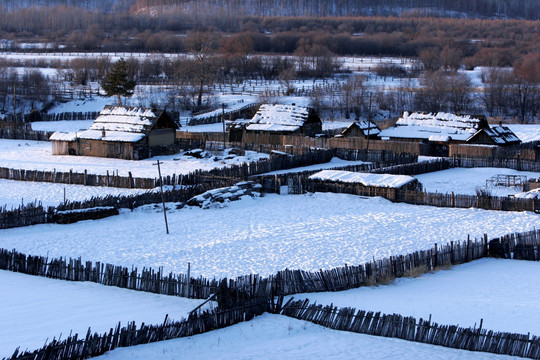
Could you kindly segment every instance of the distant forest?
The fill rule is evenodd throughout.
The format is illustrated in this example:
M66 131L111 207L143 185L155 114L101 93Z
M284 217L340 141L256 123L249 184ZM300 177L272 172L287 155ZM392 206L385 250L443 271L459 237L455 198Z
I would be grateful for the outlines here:
M389 16L420 16L461 17L477 18L526 19L536 20L540 18L540 7L537 0L0 0L0 8L10 11L32 7L76 6L105 13L114 13L126 11L139 11L153 7L179 8L186 12L204 9L207 13L227 16L231 14L243 16Z

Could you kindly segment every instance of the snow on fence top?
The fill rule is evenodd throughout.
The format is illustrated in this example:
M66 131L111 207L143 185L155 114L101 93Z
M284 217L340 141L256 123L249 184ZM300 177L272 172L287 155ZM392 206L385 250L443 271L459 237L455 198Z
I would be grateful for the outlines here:
M417 138L426 139L443 138L462 141L465 141L478 132L482 127L482 119L475 118L468 115L461 116L449 113L420 113L416 112L412 113L404 112L402 116L397 122L395 127L383 130L380 134L381 137L408 138Z
M277 131L281 132L290 131L292 132L298 130L308 118L309 112L309 108L293 105L267 104L263 104L252 119L246 129L251 130Z
M345 171L335 170L323 170L310 176L309 179L312 180L331 181L349 183L357 183L365 186L395 188L399 188L411 182L415 181L414 177L403 175L378 174L370 173L365 173Z

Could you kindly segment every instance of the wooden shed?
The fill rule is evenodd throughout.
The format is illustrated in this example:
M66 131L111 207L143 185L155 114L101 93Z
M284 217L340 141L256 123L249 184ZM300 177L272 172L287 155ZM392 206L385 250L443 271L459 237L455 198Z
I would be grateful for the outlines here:
M166 112L153 109L134 107L106 106L100 113L90 128L84 131L67 133L55 132L51 136L53 155L77 155L116 158L131 160L137 160L157 155L175 153L175 138L177 126Z
M322 123L320 118L312 108L293 105L269 104L262 104L254 116L249 122L245 129L247 133L261 133L284 134L302 134L308 136L312 136L322 132Z
M371 121L367 120L360 120L352 123L340 134L344 137L360 137L366 139L368 138L373 139L378 138L380 131L379 127Z
M343 184L345 186L349 185L358 187L359 186L368 189L386 188L387 189L398 189L420 191L422 190L422 186L416 178L406 175L401 175L381 174L356 172L337 170L322 170L310 176L309 179L317 182L330 184L335 183Z

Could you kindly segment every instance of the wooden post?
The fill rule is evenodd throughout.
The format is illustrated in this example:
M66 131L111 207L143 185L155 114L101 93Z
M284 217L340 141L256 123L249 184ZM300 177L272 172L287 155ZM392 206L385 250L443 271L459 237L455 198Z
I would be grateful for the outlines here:
M434 268L438 266L438 250L437 243L435 243L434 246L434 264L433 266Z
M152 165L158 165L158 172L160 185L160 189L162 202L164 217L166 229L166 233L169 234L168 224L167 220L165 203L164 202L163 185L162 176L161 178L160 164L161 164L159 160L156 161L158 162Z
M225 151L226 137L225 119L225 115L224 108L225 110L225 105L226 104L222 103L222 119L223 137L223 151Z
M191 272L190 266L190 262L188 262L187 274L186 281L185 291L184 295L185 297L189 297L190 291L189 293L190 281L190 270Z

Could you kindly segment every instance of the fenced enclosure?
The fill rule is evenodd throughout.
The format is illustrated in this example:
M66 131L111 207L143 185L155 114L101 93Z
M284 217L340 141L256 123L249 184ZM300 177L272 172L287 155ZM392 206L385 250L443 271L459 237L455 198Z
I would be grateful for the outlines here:
M442 245L435 244L433 248L397 256L392 256L358 265L347 265L326 270L310 271L285 269L267 277L252 274L231 279L218 280L214 279L188 277L183 274L164 273L146 267L141 273L137 269L96 262L62 258L52 259L41 256L26 255L13 250L0 249L0 269L58 279L73 281L87 281L141 291L200 299L207 299L225 281L230 289L252 296L267 297L325 291L340 291L365 286L387 284L396 278L427 273L447 266L461 264L485 257L499 257L535 261L539 259L540 237L540 229L528 232L508 235L488 241L487 235L480 239L452 242Z
M539 260L540 230L516 234L511 234L489 241L486 236L480 240L451 243L404 255L391 257L357 266L349 266L312 272L297 270L284 270L266 278L252 274L234 279L210 280L201 277L196 279L184 275L166 274L146 268L140 273L136 269L99 263L84 262L80 259L49 259L45 257L25 255L17 252L0 249L0 269L53 278L74 281L90 281L107 285L155 293L203 299L216 295L219 306L215 312L191 313L187 320L171 322L166 318L162 325L142 325L138 329L133 322L122 328L118 327L102 335L91 333L90 329L84 338L74 335L63 341L52 341L41 349L22 353L16 351L10 359L86 359L117 348L194 335L246 321L265 312L274 312L312 322L335 329L396 338L474 351L482 351L540 359L540 338L533 336L489 331L481 329L465 329L454 326L442 325L399 315L383 315L378 313L309 305L308 302L289 302L282 307L283 296L298 293L344 290L364 286L387 284L397 277L416 276L436 270L441 267L459 264L488 256L493 256L529 260ZM282 296L274 303L275 296Z
M384 314L376 312L311 304L307 300L291 301L285 304L279 313L297 319L311 322L332 329L370 335L397 338L410 341L465 350L524 357L535 359L540 359L540 337L527 334L517 334L505 332L495 332L482 328L482 322L478 328L465 328L454 325L441 325L428 320L405 317L398 314Z

